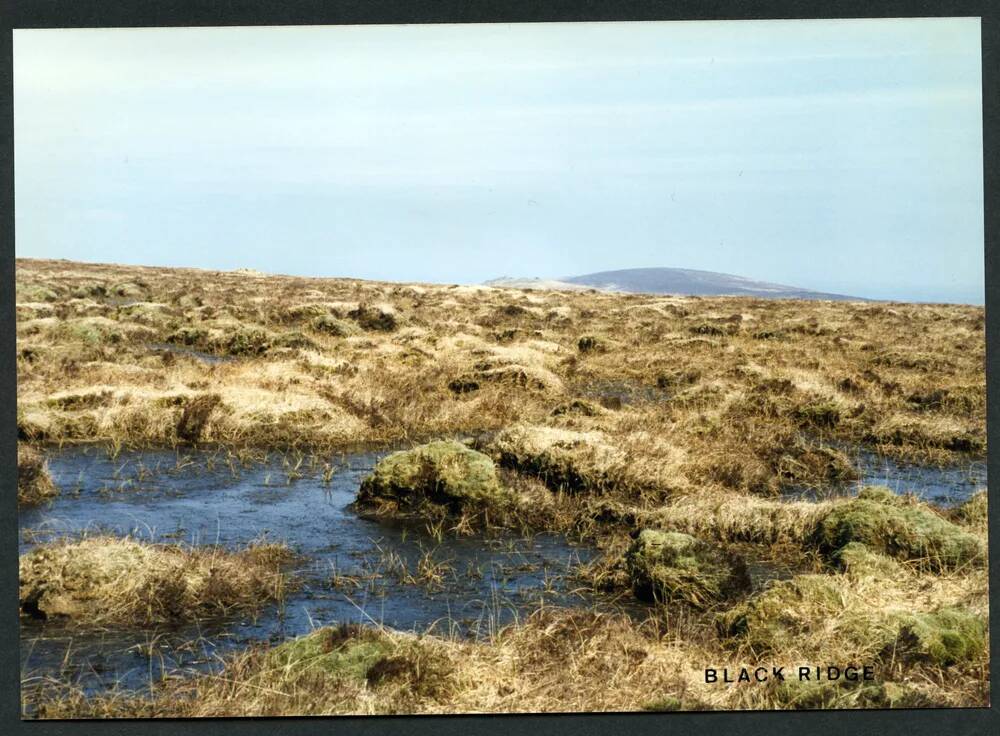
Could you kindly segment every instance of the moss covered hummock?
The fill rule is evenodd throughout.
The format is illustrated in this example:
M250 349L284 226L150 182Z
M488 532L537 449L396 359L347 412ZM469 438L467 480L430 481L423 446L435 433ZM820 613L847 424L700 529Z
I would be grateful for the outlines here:
M330 678L351 680L362 682L366 679L369 668L392 651L392 642L374 629L356 625L343 625L338 627L321 628L309 634L288 640L267 653L266 664L270 667L279 668L294 674L316 673Z
M933 510L894 495L887 489L864 489L858 497L848 502L834 506L819 522L813 536L813 541L821 554L832 559L840 549L851 542L860 542L874 551L905 560L924 560L933 569L953 568L966 563L985 560L985 547L978 537L936 514Z
M641 599L663 602L682 601L698 606L705 606L750 588L750 581L745 565L741 560L687 534L646 529L641 531L626 554L625 563L635 594Z
M372 473L362 483L357 496L358 506L383 512L402 511L428 511L428 506L442 508L451 512L460 512L465 509L506 508L513 502L513 494L500 484L493 461L486 455L471 449L460 442L449 440L432 442L409 450L393 453L379 462Z
M893 647L895 656L914 661L920 661L939 666L947 666L962 662L976 661L987 656L987 623L985 618L960 608L946 607L930 612L905 614L898 617L899 632Z

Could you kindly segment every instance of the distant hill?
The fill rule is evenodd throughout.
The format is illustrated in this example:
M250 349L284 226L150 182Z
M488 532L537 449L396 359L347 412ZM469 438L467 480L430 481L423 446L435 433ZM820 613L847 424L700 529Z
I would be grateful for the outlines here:
M858 297L814 291L797 287L753 280L740 276L700 270L669 268L641 268L599 272L555 280L503 278L487 282L487 285L500 287L569 290L585 288L636 293L665 294L703 296L750 296L768 298L783 298L866 301Z

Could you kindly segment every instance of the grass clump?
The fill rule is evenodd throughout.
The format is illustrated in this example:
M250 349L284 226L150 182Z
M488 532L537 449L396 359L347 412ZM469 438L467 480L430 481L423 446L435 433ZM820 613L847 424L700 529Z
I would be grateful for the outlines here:
M271 341L268 333L261 329L241 327L217 339L215 347L225 354L233 356L254 356L264 354L271 346Z
M864 615L864 602L850 590L851 581L844 576L806 574L773 583L746 601L717 616L716 623L720 636L756 654L780 652L809 642L815 649L821 649L820 634L839 640L842 651L852 652L858 648L872 647L879 652L891 641L891 632L879 632L869 616Z
M682 706L682 700L674 696L665 696L643 704L642 710L650 712L669 712L681 710Z
M329 314L321 314L310 321L309 325L314 331L336 337L346 337L356 333L357 329L349 323L335 317Z
M221 397L217 394L202 394L190 398L186 400L177 424L177 436L179 440L191 443L195 443L200 439L212 413L221 403Z
M235 553L221 549L147 544L128 538L97 536L75 541L63 541L36 547L21 557L19 562L20 608L24 615L44 619L56 617L82 623L146 623L188 620L240 610L253 610L283 597L289 582L279 568L292 559L292 553L282 544L256 544Z
M386 657L393 649L391 641L381 636L377 630L362 626L349 624L336 627L321 628L307 635L289 640L269 651L265 659L264 667L282 670L283 676L299 677L310 674L317 674L325 678L351 680L364 683L370 667Z
M774 691L775 700L781 708L799 710L878 708L907 708L934 707L942 704L910 685L893 682L867 682L861 679L853 680L842 679L831 681L789 679L779 684Z
M873 552L861 542L849 542L834 553L832 560L837 568L849 574L858 575L872 575L887 577L899 574L901 565L893 559Z
M920 560L933 569L950 569L972 562L983 562L985 555L984 544L980 538L943 518L927 507L905 502L886 489L865 489L858 497L845 503L834 505L819 522L814 533L813 540L820 553L831 559L842 547L852 542L860 542L875 551L904 560Z
M640 599L661 602L683 602L699 607L705 607L750 588L750 581L745 565L739 558L727 555L717 548L684 533L644 529L638 535L625 555L625 563L634 592Z
M59 492L48 471L44 456L40 451L28 444L18 443L17 454L17 498L19 506L35 505L47 501L56 496Z
M397 318L393 310L387 307L363 304L348 312L347 316L358 324L362 329L370 331L391 332L397 328Z
M985 659L988 653L987 622L985 618L967 610L956 607L944 607L932 612L902 614L897 619L900 626L898 635L893 648L897 657L944 667L963 662L974 662Z
M583 432L552 427L520 425L501 431L489 445L488 450L504 466L539 478L552 490L571 493L584 492L603 492L627 487L630 483L625 455L609 444L601 432Z
M982 530L986 529L988 521L988 500L986 490L981 490L972 495L969 499L953 510L952 517L956 522Z
M470 509L504 509L512 503L512 494L500 484L493 459L454 440L432 442L409 450L393 453L379 462L371 475L364 479L358 492L357 503L360 508L375 510L380 513L416 512L421 513L437 510L455 513Z

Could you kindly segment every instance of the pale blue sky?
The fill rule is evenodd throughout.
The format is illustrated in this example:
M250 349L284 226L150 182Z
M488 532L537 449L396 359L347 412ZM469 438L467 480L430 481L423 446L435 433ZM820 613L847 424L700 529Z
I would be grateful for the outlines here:
M900 20L58 30L14 32L16 245L18 256L225 269L244 267L279 273L470 284L503 275L557 277L618 268L668 266L714 270L820 290L880 298L983 302L983 217L980 39L977 19Z

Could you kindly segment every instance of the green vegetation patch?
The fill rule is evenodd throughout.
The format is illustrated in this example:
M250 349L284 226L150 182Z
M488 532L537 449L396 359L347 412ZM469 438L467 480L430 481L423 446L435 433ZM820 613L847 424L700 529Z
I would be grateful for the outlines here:
M455 512L471 507L508 507L513 501L512 493L500 484L493 459L454 440L432 442L409 450L393 453L379 462L372 473L362 482L357 499L359 506L382 510L422 510L429 504Z
M649 529L643 529L626 553L625 564L634 592L639 599L663 602L683 601L695 606L703 607L749 589L750 579L742 560L687 534Z
M682 706L682 702L680 698L668 695L656 699L643 704L642 710L652 712L668 712L681 710Z
M375 630L357 625L342 625L319 629L307 635L286 641L269 652L264 666L283 670L292 675L315 673L334 679L352 680L360 683L366 680L370 668L393 651L392 642Z
M859 497L833 507L819 522L813 536L813 542L824 556L832 558L839 549L852 542L860 542L875 551L904 560L923 560L934 569L953 568L969 562L982 562L985 558L984 544L978 537L936 514L925 506L904 502L886 489L867 490Z
M748 600L717 616L716 622L719 633L724 639L735 639L757 652L780 651L795 639L809 635L814 627L838 619L845 610L845 599L834 575L798 575L791 579L775 582Z
M947 666L962 662L973 662L987 657L987 623L985 618L966 610L953 607L945 607L933 612L903 614L897 618L900 628L894 647L896 657L943 666Z
M16 301L21 303L55 302L59 297L58 293L52 289L44 286L32 284L16 284Z
M872 552L868 547L859 542L851 542L841 548L834 553L832 561L837 568L853 575L872 575L878 577L892 577L900 574L900 563L890 557Z
M841 679L833 681L788 679L774 688L774 697L779 706L786 709L805 710L858 708L907 708L932 707L939 704L922 692L909 685L892 682L877 682Z

